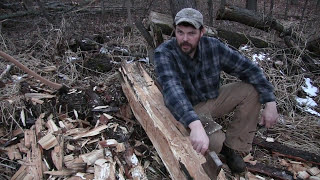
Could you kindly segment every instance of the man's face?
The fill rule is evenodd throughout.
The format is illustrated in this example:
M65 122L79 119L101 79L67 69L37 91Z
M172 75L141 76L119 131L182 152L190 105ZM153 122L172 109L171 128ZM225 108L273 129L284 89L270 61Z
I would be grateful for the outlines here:
M203 35L204 31L204 29L200 30L195 28L191 26L187 26L177 25L175 31L176 38L179 46L182 51L187 54L191 57L193 57L196 51L196 49L200 40L200 39Z

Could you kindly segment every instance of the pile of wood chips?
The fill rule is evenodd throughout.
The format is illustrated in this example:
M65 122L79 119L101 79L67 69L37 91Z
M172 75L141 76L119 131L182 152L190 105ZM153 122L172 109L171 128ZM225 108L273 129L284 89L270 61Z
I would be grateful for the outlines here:
M41 114L38 118L33 126L29 129L19 129L13 132L13 137L24 137L17 141L17 138L11 140L12 143L4 149L9 159L18 161L21 165L20 169L15 173L12 179L42 179L58 177L69 179L106 179L110 180L117 179L147 179L144 168L140 163L135 153L135 150L126 143L120 143L113 139L105 139L102 134L107 129L114 131L120 130L124 133L128 133L126 128L116 123L100 124L93 128L79 128L84 121L78 119L74 120L70 118L59 117L58 125L54 122L52 114L44 120L45 114ZM112 119L113 117L103 113L104 118ZM79 148L81 153L73 153L79 152Z

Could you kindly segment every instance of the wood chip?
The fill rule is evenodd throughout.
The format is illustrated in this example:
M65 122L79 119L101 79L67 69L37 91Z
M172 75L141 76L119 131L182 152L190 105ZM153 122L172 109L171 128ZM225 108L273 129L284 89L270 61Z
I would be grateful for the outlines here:
M320 177L316 176L311 176L310 175L309 180L320 180Z
M68 176L74 174L74 172L70 170L63 170L61 171L45 171L44 174L52 175L57 176Z
M102 131L107 128L107 125L104 125L100 126L89 131L85 133L79 134L72 138L74 139L75 139L75 140L80 138L94 136L100 134L101 132Z
M107 139L109 140L101 141L98 143L103 147L114 147L116 148L115 152L121 152L125 151L125 145L123 143L119 143L114 139Z
M41 138L38 142L41 146L44 149L48 150L52 148L58 144L58 142L56 138L52 133L48 133L47 135Z
M251 154L250 152L246 157L243 158L244 162L250 163L251 165L255 165L257 162L257 160L254 160L254 158Z
M311 176L305 171L300 171L299 173L298 171L298 176L297 177L301 179L307 179Z
M320 170L316 167L313 167L307 170L307 171L310 175L315 176L319 174L320 174Z
M116 179L115 170L115 162L109 160L103 159L99 159L95 162L94 167L95 173L95 179L100 180L112 180Z
M104 158L104 153L103 149L99 149L101 150L95 150L89 153L84 154L80 155L80 156L85 163L87 163L87 165L91 165L95 163L95 161L99 159Z
M48 129L48 131L52 133L53 132L57 132L59 129L57 125L56 125L52 119L49 119L46 124L46 125Z
M51 151L51 157L54 164L57 169L58 170L62 170L63 166L63 145L61 146L62 145L58 145L54 147L53 151Z
M40 99L50 99L56 97L55 95L46 94L40 93L26 93L25 96L26 98L30 98L31 100L31 98Z
M12 145L10 146L5 148L5 149L10 160L17 160L22 159L22 157L19 150L18 151L18 146L16 145Z

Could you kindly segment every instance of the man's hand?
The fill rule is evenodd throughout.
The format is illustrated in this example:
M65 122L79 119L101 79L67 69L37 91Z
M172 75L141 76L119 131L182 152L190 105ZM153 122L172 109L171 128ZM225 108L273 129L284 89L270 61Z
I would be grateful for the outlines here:
M265 107L263 111L261 116L261 120L260 125L264 125L266 128L270 128L271 127L276 123L279 116L277 111L276 104L275 102L269 102L265 104Z
M209 146L209 139L202 125L200 120L196 120L189 124L189 128L191 129L190 138L192 145L195 151L196 150L198 153L205 154Z

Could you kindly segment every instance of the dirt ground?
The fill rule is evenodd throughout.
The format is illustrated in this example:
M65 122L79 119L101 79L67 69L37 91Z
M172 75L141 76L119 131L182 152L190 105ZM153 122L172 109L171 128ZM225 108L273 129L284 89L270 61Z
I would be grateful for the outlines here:
M75 91L67 95L56 94L53 89L41 83L15 66L10 71L0 82L0 146L0 179L9 179L20 169L23 159L12 159L8 157L6 148L13 138L16 131L30 129L41 115L45 114L43 119L47 121L50 117L57 122L67 117L75 121L70 121L74 128L93 128L102 121L106 124L114 123L118 127L125 127L127 133L123 133L120 128L109 127L100 135L99 139L115 139L119 142L125 142L132 148L149 179L170 179L170 176L151 142L129 109L129 105L122 91L118 71L121 61L138 60L146 59L149 55L147 43L135 27L130 30L129 23L126 10L122 1L94 1L81 7L76 7L84 2L80 0L68 1L44 1L45 6L51 6L47 11L37 15L30 14L13 18L4 18L0 23L0 50L9 54L34 71L46 78L58 83L64 84L71 88ZM263 38L279 44L280 48L251 49L250 52L244 52L248 56L256 53L263 52L269 55L273 62L260 62L268 77L275 87L277 98L278 108L282 121L274 128L256 133L260 137L272 137L287 146L320 155L320 123L319 116L305 112L298 107L294 96L307 96L300 87L304 85L304 78L308 77L312 79L315 87L320 87L320 71L312 73L300 70L294 75L288 75L286 70L274 68L274 62L282 59L278 57L284 54L286 47L276 32L264 32L237 23L226 21L214 21L214 28L222 28ZM275 1L274 16L286 25L294 27L297 32L306 39L313 39L319 36L319 14L315 7L316 1L310 1L302 21L300 18L304 1L300 1L298 5L290 5L288 13L288 20L284 20L285 0ZM147 24L147 18L150 11L155 11L170 14L169 1L145 1L135 0L134 4L133 17L142 20ZM282 159L271 155L265 150L254 146L252 154L260 162L276 167L285 169ZM64 140L76 148L72 150L66 150L64 155L72 154L77 156L97 149L97 142L87 143L80 141ZM32 2L25 7L18 1L9 1L4 4L17 3L14 10L6 9L0 9L0 17L13 14L17 11L35 10L40 9L39 4ZM52 94L56 96L49 99L44 98L42 104L26 97L26 93L37 93ZM206 24L208 22L207 1L199 0L196 5L203 12ZM260 1L258 10L266 15L269 11L269 2ZM229 0L228 3L245 8L245 1ZM9 63L0 58L0 73L5 71ZM108 106L109 111L91 111L95 106ZM152 64L145 63L146 70L154 77ZM288 55L285 61L295 59L299 62L299 56ZM219 8L219 1L214 1L214 13ZM114 117L105 119L101 118L103 112ZM56 178L47 174L44 178L62 179L70 176ZM220 120L231 120L232 113ZM320 99L317 95L313 100L319 105ZM226 169L228 179L235 178ZM233 81L232 77L223 75L227 81ZM320 108L316 106L314 110L320 114ZM65 12L58 9L70 9ZM23 115L25 123L21 121ZM27 155L23 152L22 157ZM129 174L126 178L130 179ZM304 167L308 166L302 163Z

